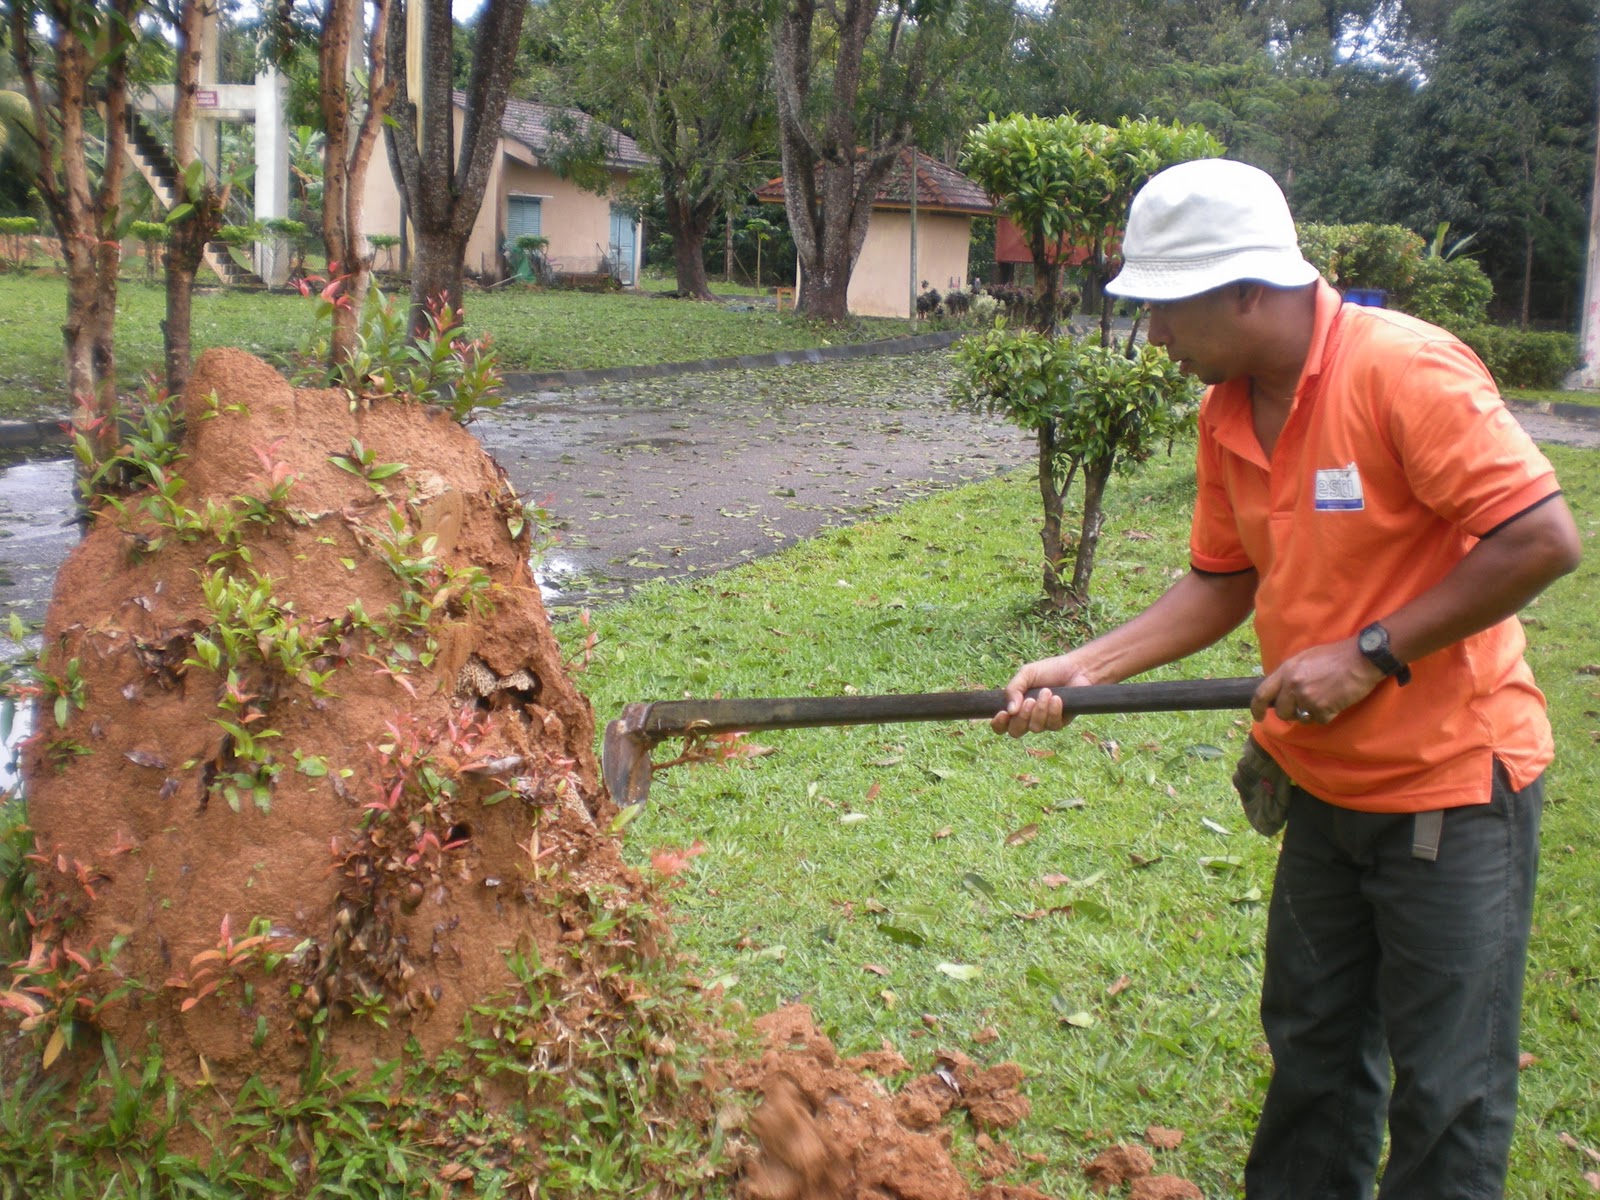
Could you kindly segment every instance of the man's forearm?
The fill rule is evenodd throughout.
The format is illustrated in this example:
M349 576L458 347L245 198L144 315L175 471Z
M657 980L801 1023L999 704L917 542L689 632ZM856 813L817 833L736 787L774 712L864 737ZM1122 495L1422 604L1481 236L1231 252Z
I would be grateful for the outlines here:
M1440 582L1383 619L1395 655L1403 662L1415 661L1487 628L1520 610L1554 580L1576 568L1582 551L1579 535L1565 502L1559 496L1524 514L1480 542Z
M1182 658L1216 642L1236 628L1252 612L1258 577L1254 570L1226 575L1203 574L1190 570L1148 608L1127 623L1081 647L1074 655L1097 682L1116 682Z

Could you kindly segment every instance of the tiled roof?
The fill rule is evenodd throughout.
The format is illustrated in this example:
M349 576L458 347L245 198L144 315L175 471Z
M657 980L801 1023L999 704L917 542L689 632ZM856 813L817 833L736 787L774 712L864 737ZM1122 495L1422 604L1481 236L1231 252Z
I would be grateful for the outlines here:
M916 152L916 200L919 211L963 213L989 216L994 210L993 202L980 186L957 170L921 152ZM911 152L908 148L899 155L879 189L873 208L905 210L910 207L910 190L908 186L908 164ZM784 200L783 179L779 177L769 181L756 191L757 198L763 202L780 203Z
M502 121L502 133L526 146L540 157L549 151L553 125L564 117L574 121L578 132L588 134L598 123L594 118L578 109L508 98ZM608 133L609 149L606 162L611 166L633 169L652 167L652 161L638 146L634 140L616 130L601 126ZM465 93L458 91L454 93L455 103L460 107L465 105Z

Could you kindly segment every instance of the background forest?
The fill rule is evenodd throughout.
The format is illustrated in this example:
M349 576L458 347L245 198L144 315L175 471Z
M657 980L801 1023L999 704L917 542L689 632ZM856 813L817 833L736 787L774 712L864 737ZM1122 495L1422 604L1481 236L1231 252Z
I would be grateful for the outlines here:
M632 135L659 165L629 198L646 216L653 262L671 269L675 254L699 254L709 274L751 277L759 249L767 283L793 271L794 247L782 207L754 204L751 187L784 171L784 140L824 162L831 135L868 147L909 143L954 165L966 132L995 113L1073 114L1102 123L1133 116L1202 123L1237 157L1274 173L1302 223L1394 223L1477 258L1494 285L1494 318L1510 323L1570 329L1575 323L1585 255L1596 124L1597 14L1585 0L1356 0L1073 0L1043 5L1013 0L902 0L897 5L845 6L862 35L854 88L840 107L846 66L835 50L854 30L811 24L822 11L808 0L546 0L526 6L510 89L514 97L579 108ZM293 86L290 125L302 128L295 183L313 234L318 221L318 65L315 32L286 53ZM0 214L43 214L30 190L30 149L16 109L0 105ZM231 13L222 57L227 77L247 82L255 71L261 22L251 9ZM476 30L506 0L491 0L455 26L455 84L467 86ZM565 142L566 168L581 177L589 150L575 134ZM806 22L801 73L780 32ZM166 63L148 60L131 71L133 81L170 79ZM982 271L988 230L980 221L972 264ZM249 128L233 132L235 158L247 163ZM137 54L159 60L163 42L146 38ZM249 181L238 181L235 204L248 201ZM781 117L790 96L792 138Z
M1077 0L1042 5L996 0L931 0L912 6L914 15L941 23L944 37L928 51L925 90L909 115L918 147L954 163L966 131L993 113L1075 114L1101 123L1139 116L1202 123L1226 145L1228 154L1265 168L1280 181L1300 222L1398 224L1430 238L1448 221L1448 247L1464 236L1495 286L1497 318L1571 326L1583 269L1596 116L1596 16L1592 5L1576 0L1530 5L1513 0ZM528 11L517 94L579 105L638 136L640 96L630 96L621 57L660 0L551 0ZM779 154L771 141L752 154L751 175L777 174ZM706 238L708 263L722 269L721 220ZM748 219L774 213L734 211L735 239ZM883 126L897 115L888 102L871 120ZM765 75L751 71L749 87L766 87ZM715 0L714 8L737 9L742 0Z

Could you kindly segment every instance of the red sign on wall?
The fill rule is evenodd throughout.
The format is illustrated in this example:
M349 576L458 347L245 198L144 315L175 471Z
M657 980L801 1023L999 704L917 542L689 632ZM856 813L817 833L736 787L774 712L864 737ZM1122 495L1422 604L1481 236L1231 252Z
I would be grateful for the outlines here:
M197 108L219 108L219 92L215 89L198 88L195 94Z

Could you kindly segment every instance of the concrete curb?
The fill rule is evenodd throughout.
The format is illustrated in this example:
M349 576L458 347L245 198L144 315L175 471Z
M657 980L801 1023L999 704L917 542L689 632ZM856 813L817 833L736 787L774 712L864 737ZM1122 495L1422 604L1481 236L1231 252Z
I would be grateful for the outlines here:
M64 414L59 417L25 421L0 421L0 451L33 449L48 445L59 445L64 448L70 444L70 436L65 427L71 419Z
M1538 413L1594 427L1600 428L1600 407L1590 406L1560 402L1508 400L1506 404L1514 412L1518 411Z
M801 364L812 364L905 354L946 348L963 336L965 331L942 331L926 334L794 351L780 351L766 354L733 356L683 362L624 367L542 373L509 373L504 377L506 390L511 393L525 393L586 386L608 382L629 381L732 369L758 369Z

